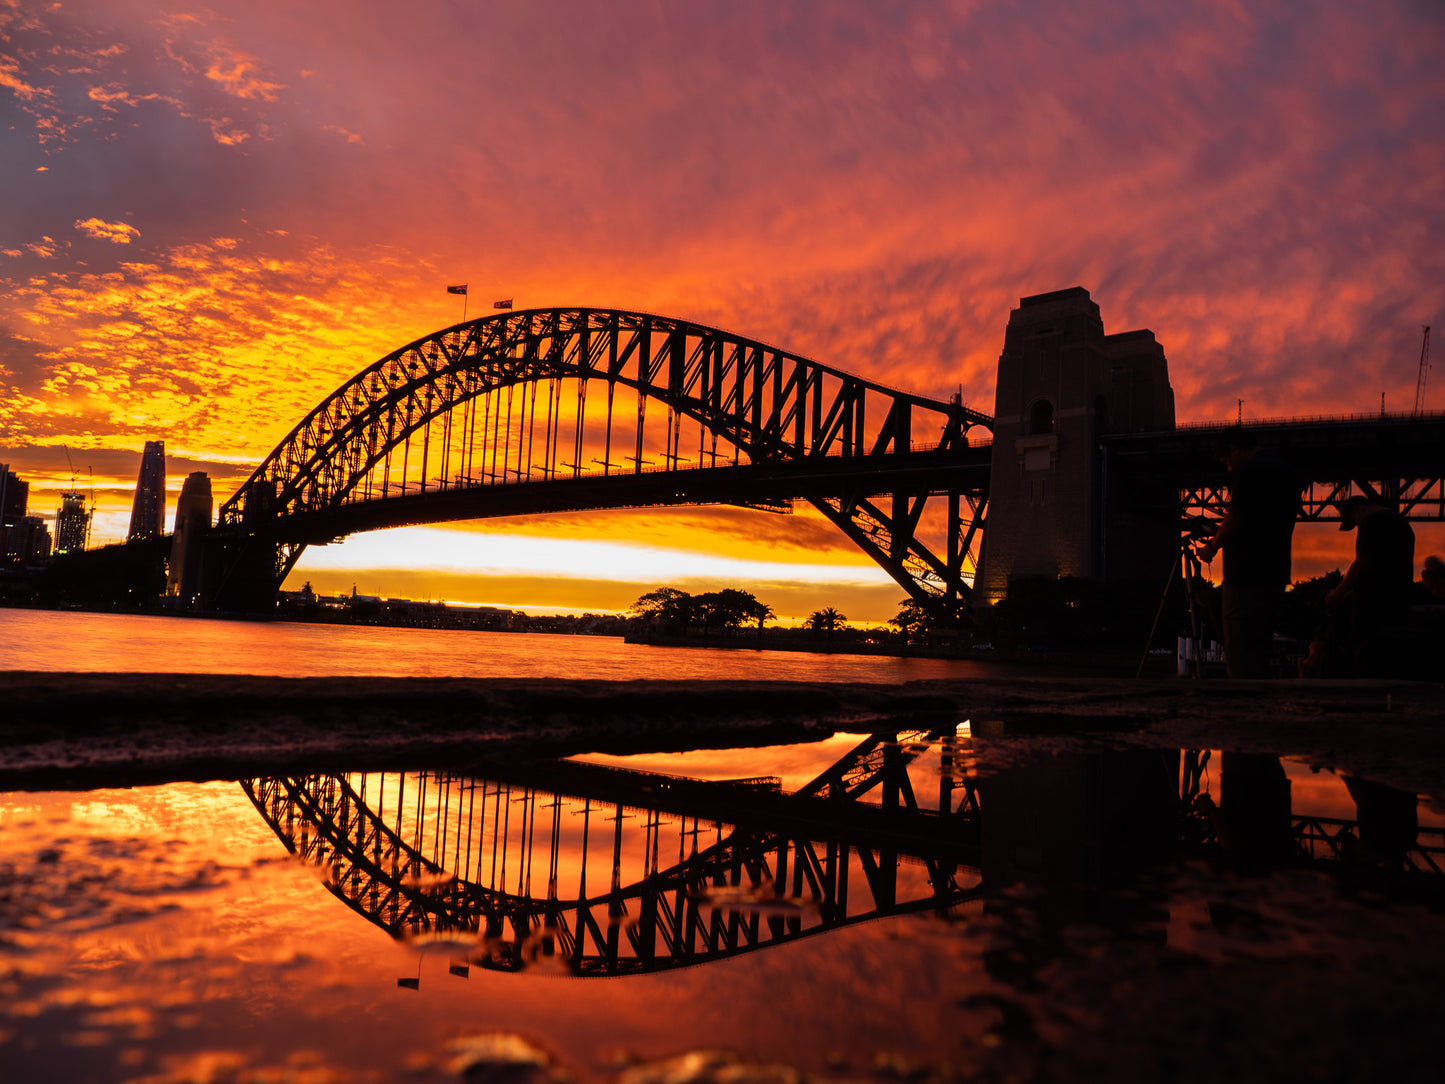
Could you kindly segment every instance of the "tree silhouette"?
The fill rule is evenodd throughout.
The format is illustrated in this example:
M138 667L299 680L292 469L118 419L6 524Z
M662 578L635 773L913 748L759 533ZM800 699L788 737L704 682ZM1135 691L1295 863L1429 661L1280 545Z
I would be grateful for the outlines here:
M846 617L835 608L829 607L822 610L815 611L807 618L806 627L815 632L825 632L828 640L832 640L836 628L846 622Z
M672 587L662 587L640 596L629 609L629 613L644 620L655 620L666 624L687 626L694 619L698 601L686 592Z
M934 623L932 615L915 599L906 599L901 603L899 613L888 622L897 627L907 639L931 631Z
M661 587L640 596L629 608L629 613L636 618L684 628L695 623L701 624L705 637L714 626L725 632L736 630L746 622L757 621L760 636L765 621L775 615L772 607L760 601L749 592L738 589L725 589L693 596L677 588Z
M770 605L755 600L750 617L756 620L758 638L761 639L766 621L776 616L774 609Z
M697 613L703 624L705 636L709 627L716 626L725 632L736 629L746 620L751 618L758 603L751 593L737 589L724 589L719 591L705 593L694 598Z

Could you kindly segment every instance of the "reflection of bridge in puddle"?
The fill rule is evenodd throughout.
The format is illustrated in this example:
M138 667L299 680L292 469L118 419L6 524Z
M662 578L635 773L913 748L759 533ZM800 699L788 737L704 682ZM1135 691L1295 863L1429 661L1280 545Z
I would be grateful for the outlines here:
M393 935L487 968L512 971L550 961L583 976L661 970L741 953L882 915L953 906L971 896L979 881L976 789L959 771L953 736L917 732L872 736L799 791L783 795L775 778L708 782L570 761L507 766L486 779L437 774L322 775L245 781L244 788L290 851L328 870L327 885L348 905ZM918 801L908 766L926 752L938 763L936 791Z
M720 959L877 917L926 910L944 911L983 897L983 887L1025 883L1046 889L1107 886L1179 849L1182 843L1256 866L1303 862L1434 882L1427 891L1438 895L1445 840L1437 827L1420 832L1413 795L1349 780L1358 820L1290 812L1290 786L1276 758L1225 756L1219 797L1205 796L1207 754L1134 751L1067 756L978 778L970 742L947 730L870 736L798 791L784 794L774 777L709 781L572 761L497 767L485 779L440 773L316 775L243 781L247 793L289 851L324 870L331 892L394 937L451 957L454 974L474 965L508 972L541 965L583 976L636 974Z

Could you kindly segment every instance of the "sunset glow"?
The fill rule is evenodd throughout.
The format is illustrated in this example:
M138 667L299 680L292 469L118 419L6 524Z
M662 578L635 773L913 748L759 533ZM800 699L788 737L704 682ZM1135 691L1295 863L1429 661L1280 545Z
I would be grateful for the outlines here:
M1445 15L1430 3L1216 4L1183 11L1140 2L1081 5L794 3L422 6L259 3L217 11L113 0L56 4L0 0L0 171L0 459L31 483L31 514L51 514L71 482L96 492L95 543L123 537L143 442L165 439L172 500L189 470L209 471L219 504L318 401L378 357L462 318L447 284L468 282L471 318L507 297L520 308L584 304L656 312L729 329L881 383L993 411L994 372L1009 311L1021 296L1082 284L1100 305L1108 332L1151 327L1166 350L1181 421L1365 412L1414 406L1422 324L1438 324L1445 304ZM700 508L606 512L381 532L308 552L286 585L528 606L620 609L650 586L746 587L788 618L831 604L858 621L891 617L904 593L819 515ZM1309 526L1296 533L1297 577L1347 561L1351 536ZM1439 525L1419 525L1417 556L1445 549ZM1426 407L1445 407L1445 379L1432 375Z

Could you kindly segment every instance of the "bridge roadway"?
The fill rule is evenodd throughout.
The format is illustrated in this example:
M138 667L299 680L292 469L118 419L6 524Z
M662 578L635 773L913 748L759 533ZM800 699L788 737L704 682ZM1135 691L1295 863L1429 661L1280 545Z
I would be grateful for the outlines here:
M786 511L796 499L854 499L898 492L964 492L986 502L993 449L989 442L955 450L925 450L662 470L440 488L296 513L278 518L275 528L291 540L319 544L364 531L410 525L607 508L726 504ZM1296 467L1304 484L1301 519L1311 521L1334 519L1333 503L1355 491L1398 507L1408 519L1445 522L1445 412L1422 416L1355 416L1273 420L1249 424L1264 445ZM1103 463L1117 493L1139 479L1167 477L1176 484L1183 513L1222 515L1227 507L1227 472L1212 456L1212 444L1225 424L1183 426L1171 431L1104 435L1099 441Z
M1353 493L1364 494L1416 521L1445 521L1445 411L1423 415L1359 415L1251 421L1246 426L1258 436L1261 445L1295 467L1303 484L1301 519L1309 522L1338 519L1333 503ZM1171 480L1179 492L1181 511L1187 514L1223 515L1227 507L1227 472L1212 456L1212 444L1225 425L1184 425L1170 431L1105 435L1100 442L1102 463L1111 490L1127 492L1138 481L1162 476Z
M956 451L921 450L856 457L833 457L673 469L648 469L634 473L596 474L501 484L455 485L293 513L277 519L271 529L289 541L322 544L359 532L401 526L585 510L686 505L727 504L789 513L796 499L850 501L885 494L937 491L986 494L992 445L983 444ZM219 537L241 532L243 525L221 525L214 533Z

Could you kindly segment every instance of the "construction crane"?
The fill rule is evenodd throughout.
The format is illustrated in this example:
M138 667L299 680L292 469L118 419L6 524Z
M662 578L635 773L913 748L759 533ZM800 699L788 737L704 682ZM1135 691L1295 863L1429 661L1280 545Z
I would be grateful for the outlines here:
M1424 410L1424 401L1426 384L1429 367L1429 353L1428 355L1430 326L1423 325L1423 341L1420 355L1414 415L1421 416Z

